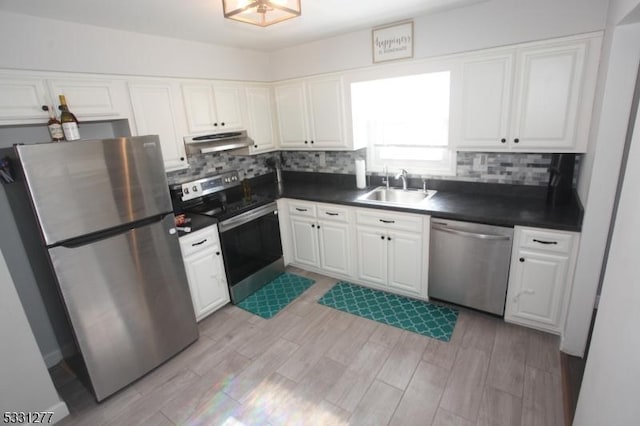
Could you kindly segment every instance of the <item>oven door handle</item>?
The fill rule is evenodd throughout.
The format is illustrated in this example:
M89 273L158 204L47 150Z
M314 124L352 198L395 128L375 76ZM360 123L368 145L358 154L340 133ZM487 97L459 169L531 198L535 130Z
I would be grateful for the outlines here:
M273 202L257 208L228 219L223 221L218 224L219 232L222 233L230 230L252 221L266 215L271 214L275 214L277 211L277 206L276 202Z

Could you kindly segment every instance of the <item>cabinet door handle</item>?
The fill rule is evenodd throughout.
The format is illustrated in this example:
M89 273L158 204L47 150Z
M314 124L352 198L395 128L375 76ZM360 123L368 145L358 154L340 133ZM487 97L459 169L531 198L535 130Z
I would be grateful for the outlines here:
M222 254L218 251L216 253L216 255L220 256L218 255Z
M519 138L515 138L514 141L514 143L519 143L520 142Z
M214 127L217 127L218 125L218 123L213 123Z
M307 210L308 209L299 208L295 208L296 210L302 212L306 212Z
M192 246L197 246L201 245L207 241L207 239L205 239L196 243L193 243Z
M327 212L325 213L330 216L335 216L339 215L339 213Z
M541 244L550 245L556 245L559 243L556 241L547 241L543 240L533 239L533 241Z
M387 240L390 241L393 239L391 237L387 237Z
M385 238L384 234L382 237L381 235L381 239L384 240Z
M513 300L514 302L518 302L521 295L525 294L528 295L534 295L535 293L535 291L530 289L526 289L519 292L514 296Z
M313 227L311 228L315 228L316 225L314 224L310 225Z
M379 219L380 222L389 224L391 223L395 223L395 221L393 220L389 220Z
M503 138L499 141L502 143L506 143L506 138Z
M317 229L320 229L320 225L317 225Z

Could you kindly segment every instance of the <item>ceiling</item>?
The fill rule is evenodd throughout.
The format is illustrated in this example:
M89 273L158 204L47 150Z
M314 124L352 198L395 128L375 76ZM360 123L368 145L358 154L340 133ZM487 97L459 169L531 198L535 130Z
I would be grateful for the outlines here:
M135 32L248 49L271 51L344 33L376 26L422 15L465 6L487 0L302 0L302 16L270 27L263 28L224 19L221 0L59 0L52 1L32 0L0 0L0 9L5 11Z

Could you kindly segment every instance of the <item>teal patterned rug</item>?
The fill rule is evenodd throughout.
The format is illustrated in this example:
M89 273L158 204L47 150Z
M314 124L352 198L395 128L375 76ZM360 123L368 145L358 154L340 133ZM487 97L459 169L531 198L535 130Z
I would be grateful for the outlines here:
M315 281L310 279L293 274L287 273L283 274L240 302L237 306L245 310L267 319L271 318L315 283Z
M410 331L446 342L450 340L458 315L457 311L448 307L441 306L418 300L364 287L346 282L339 282L320 299L318 303L346 312L405 330Z

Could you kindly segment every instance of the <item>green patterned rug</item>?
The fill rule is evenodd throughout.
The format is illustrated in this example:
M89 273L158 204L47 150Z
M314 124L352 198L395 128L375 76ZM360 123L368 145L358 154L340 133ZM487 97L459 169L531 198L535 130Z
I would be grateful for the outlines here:
M288 273L284 273L251 295L246 298L237 305L245 310L267 319L271 318L315 283L315 281L310 279L293 274Z
M334 286L317 302L324 305L365 318L447 342L450 340L458 315L457 311L448 307L441 306L382 291L371 289L346 282L339 282Z

